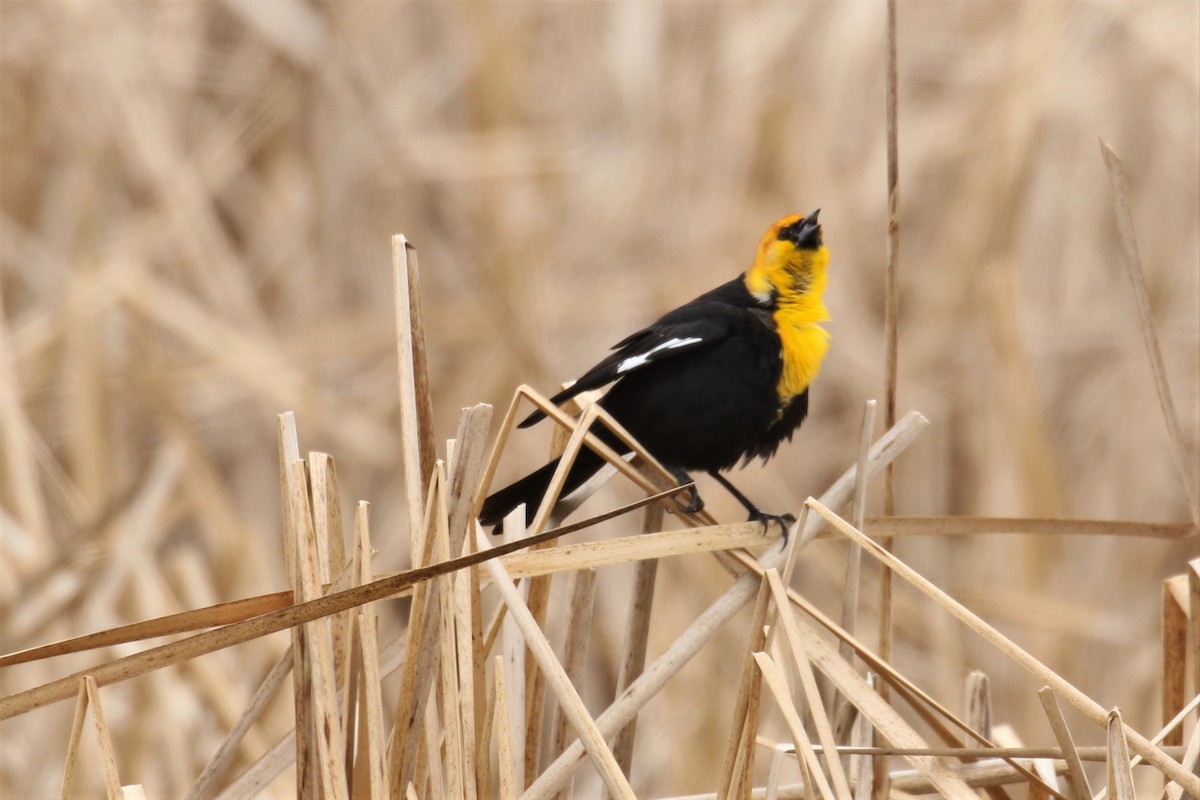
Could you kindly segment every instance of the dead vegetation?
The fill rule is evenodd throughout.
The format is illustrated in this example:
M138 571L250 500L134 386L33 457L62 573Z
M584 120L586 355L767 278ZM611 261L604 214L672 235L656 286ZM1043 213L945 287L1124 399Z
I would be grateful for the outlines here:
M1194 4L901 4L899 17L901 193L899 427L861 432L863 400L884 396L884 4L463 6L226 4L3 4L0 28L3 274L0 278L0 652L91 634L99 637L1 662L2 796L93 795L137 783L149 797L329 796L437 796L551 796L574 783L575 797L687 794L849 797L888 773L893 794L1066 796L1154 796L1196 758L1196 463L1200 426L1200 207ZM452 555L481 560L469 511L486 477L513 474L546 455L537 435L505 437L487 460L491 415L518 382L549 388L643 319L729 276L767 218L821 204L837 272L831 276L834 346L807 425L777 460L743 478L769 506L807 511L788 549L762 539L707 485L712 519L667 515L669 496L551 546L449 570ZM665 489L659 474L627 467L568 523ZM896 465L896 513L922 518L882 516L880 479L854 497L856 462L876 473L904 450ZM1119 209L1095 141L1102 134L1124 157L1129 186ZM890 656L879 658L880 574L895 572ZM397 244L390 285L385 244L398 229L421 243L422 279L409 282L415 251ZM565 417L552 448L584 446ZM894 536L898 561L860 537ZM862 558L858 593L844 591L854 559Z

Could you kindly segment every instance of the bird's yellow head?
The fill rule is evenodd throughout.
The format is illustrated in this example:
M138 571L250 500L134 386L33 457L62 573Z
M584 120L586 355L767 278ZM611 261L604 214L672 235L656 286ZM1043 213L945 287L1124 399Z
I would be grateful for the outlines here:
M822 231L818 221L819 208L807 216L795 214L786 216L774 223L762 238L753 263L744 278L747 289L764 306L799 303L815 303L819 307L826 283L829 254L822 240Z
M829 255L823 243L817 210L806 216L790 215L776 222L766 233L760 243L754 262L743 278L747 289L764 308L770 309L781 343L782 370L777 387L782 409L807 389L817 375L829 345L829 336L821 324L830 317L823 303Z

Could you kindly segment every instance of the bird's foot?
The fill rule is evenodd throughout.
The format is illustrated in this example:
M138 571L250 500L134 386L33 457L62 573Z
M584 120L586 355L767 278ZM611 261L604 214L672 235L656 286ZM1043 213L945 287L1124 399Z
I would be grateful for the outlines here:
M703 510L705 506L704 502L700 497L693 478L685 471L681 469L672 467L667 468L680 486L686 486L686 492L688 496L688 502L680 509L683 513L690 514L695 514Z
M694 514L698 513L704 509L705 505L696 488L694 483L687 489L688 501L686 505L681 508L683 512L689 514Z
M747 521L757 521L763 524L763 535L769 533L770 526L772 522L776 523L780 526L783 540L786 546L791 526L796 522L796 517L790 513L778 514L772 514L755 509L750 512Z

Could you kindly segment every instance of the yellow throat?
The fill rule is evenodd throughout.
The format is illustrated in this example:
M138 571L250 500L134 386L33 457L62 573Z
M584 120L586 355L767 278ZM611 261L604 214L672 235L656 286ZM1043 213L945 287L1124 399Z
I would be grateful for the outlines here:
M745 283L750 293L766 307L770 308L781 340L782 371L776 389L783 409L791 400L805 391L818 374L829 344L829 334L820 324L830 318L822 300L827 281L828 251L824 244L812 250L797 248L795 244L778 238L779 229L795 221L797 217L786 217L774 225L763 238L753 265L746 273Z

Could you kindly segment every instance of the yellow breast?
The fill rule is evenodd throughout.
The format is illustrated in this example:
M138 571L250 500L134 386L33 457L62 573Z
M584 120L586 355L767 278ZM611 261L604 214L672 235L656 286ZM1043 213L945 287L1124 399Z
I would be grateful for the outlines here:
M774 315L782 345L782 370L777 386L777 393L781 402L781 409L806 390L818 374L824 357L829 347L829 333L809 314L798 314L782 306Z

